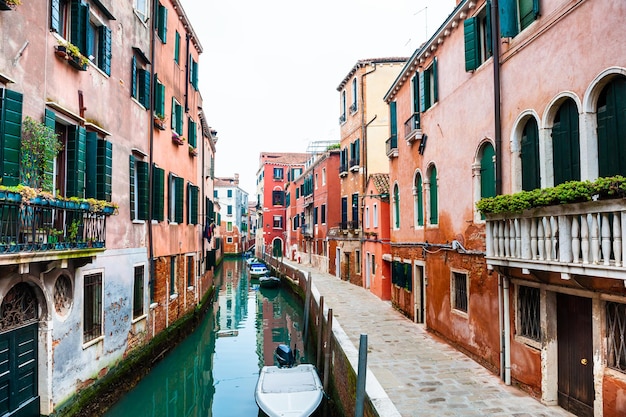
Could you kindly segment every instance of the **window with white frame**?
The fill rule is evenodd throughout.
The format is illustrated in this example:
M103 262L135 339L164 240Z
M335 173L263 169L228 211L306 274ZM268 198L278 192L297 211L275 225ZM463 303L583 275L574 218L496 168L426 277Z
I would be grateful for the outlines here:
M361 272L361 254L360 250L355 250L355 270L357 274L360 274Z
M134 9L137 14L144 22L147 21L149 14L149 1L147 0L134 0Z
M352 114L356 112L358 110L358 106L357 101L358 103L357 96L357 77L354 77L352 81L352 86L351 90L352 98L352 103L350 107L350 110Z
M369 206L366 206L365 209L365 227L368 228L370 227L370 217Z
M378 208L377 203L374 203L373 206L373 211L372 215L373 219L373 227L376 228L378 227Z
M371 256L371 274L374 275L376 274L376 263L375 256L373 253Z
M273 216L273 228L282 228L282 216Z
M322 185L326 185L326 168L323 168L322 171Z

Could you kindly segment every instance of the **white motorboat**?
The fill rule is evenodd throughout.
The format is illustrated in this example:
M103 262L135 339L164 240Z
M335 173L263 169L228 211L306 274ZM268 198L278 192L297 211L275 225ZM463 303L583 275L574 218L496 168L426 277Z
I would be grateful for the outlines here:
M287 345L279 345L276 351L276 356L279 366L265 366L261 369L255 392L255 398L258 406L268 417L309 417L319 406L323 397L323 387L314 365L308 364L295 365L295 355Z
M267 275L269 272L265 265L261 264L252 264L250 268L250 273L251 277L255 277L256 278Z
M261 287L266 288L276 288L280 285L281 281L279 277L266 275L268 276L263 276L259 277L259 283Z

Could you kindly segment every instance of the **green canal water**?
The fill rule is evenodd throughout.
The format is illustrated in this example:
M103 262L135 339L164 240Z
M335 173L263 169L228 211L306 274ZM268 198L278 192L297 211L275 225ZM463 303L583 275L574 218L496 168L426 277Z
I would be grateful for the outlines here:
M302 349L303 312L301 303L285 289L264 289L258 287L258 281L249 278L244 260L226 259L216 272L216 293L214 303L199 328L168 354L133 390L128 393L106 413L105 417L179 417L186 416L243 417L260 415L254 399L254 391L260 369L265 364L273 364L273 353L277 345L281 343L296 347L301 352L302 362L314 362L306 357L314 352Z

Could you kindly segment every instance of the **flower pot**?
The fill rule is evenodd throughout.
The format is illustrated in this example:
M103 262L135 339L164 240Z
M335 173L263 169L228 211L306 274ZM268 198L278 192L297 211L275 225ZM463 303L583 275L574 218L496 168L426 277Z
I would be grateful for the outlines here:
M55 48L55 55L60 58L65 59L69 59L66 47L62 45L57 45Z
M13 9L13 7L8 4L7 3L5 0L0 0L0 10L8 11Z
M166 129L165 122L165 121L155 117L154 120L154 126L158 129L163 131Z
M87 64L81 64L80 61L80 57L70 56L69 57L68 61L70 65L80 71L86 71L87 69Z
M88 211L90 208L90 204L87 202L81 202L79 205L79 209L86 211Z
M102 208L102 213L105 214L109 215L114 213L115 209L115 208L110 206L106 206Z

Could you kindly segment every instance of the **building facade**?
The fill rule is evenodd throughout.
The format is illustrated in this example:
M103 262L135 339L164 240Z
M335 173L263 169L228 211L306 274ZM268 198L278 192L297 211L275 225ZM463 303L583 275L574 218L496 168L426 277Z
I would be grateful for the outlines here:
M339 173L341 189L341 219L338 225L330 225L333 229L329 234L329 245L330 267L340 278L362 286L362 250L361 246L362 232L362 200L369 172L388 172L388 162L385 156L385 141L388 137L390 119L383 97L388 88L404 65L406 58L382 58L378 59L359 60L345 77L337 88L340 94L340 160Z
M245 251L248 246L248 232L249 228L248 207L248 193L239 187L239 175L235 174L233 178L221 177L216 178L214 184L214 197L218 199L222 208L221 213L221 221L219 227L223 242L223 252L226 254L239 254Z
M2 148L2 184L8 192L10 185L21 191L21 203L1 199L3 233L0 237L0 298L3 312L0 341L9 346L7 362L11 371L3 375L2 385L23 384L21 390L10 388L0 401L5 414L49 415L121 361L128 353L142 346L195 305L210 285L212 273L206 271L202 249L211 249L212 242L202 238L201 192L213 186L203 180L203 158L211 158L215 149L209 128L202 128L201 98L197 88L197 62L202 49L178 0L107 5L99 1L27 2L0 12L0 144ZM31 146L40 137L52 137L62 147L48 147L46 153L37 155ZM173 132L190 138L184 147L173 142ZM28 346L29 355L18 354L17 346ZM172 126L161 124L164 115L171 115ZM105 214L104 207L108 204L118 215ZM179 64L172 70L176 50L179 54ZM190 71L189 83L179 83Z

